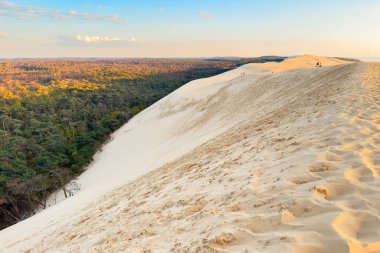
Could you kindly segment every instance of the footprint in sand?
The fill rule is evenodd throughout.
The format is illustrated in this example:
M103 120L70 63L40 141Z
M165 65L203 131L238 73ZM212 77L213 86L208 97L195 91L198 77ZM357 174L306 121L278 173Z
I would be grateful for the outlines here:
M363 212L341 212L331 224L335 230L347 243L351 252L358 252L369 253L380 252L380 219L374 215Z
M365 166L363 166L356 168L347 169L344 175L346 179L353 183L359 183L373 185L371 184L376 183L376 179L373 175L372 171Z
M321 185L317 185L313 188L315 193L327 200L338 200L341 198L346 199L348 194L349 195L354 195L357 190L357 186L352 185L349 181L342 179L341 179L337 181L332 181L325 183Z
M368 149L365 149L361 151L360 150L359 155L363 164L371 171L374 178L378 179L380 178L379 173L380 169L379 164L380 164L380 160L376 159L376 158L380 156L379 152L376 152L372 150Z
M315 177L315 176L308 174L303 175L297 176L291 179L291 181L292 183L297 185L304 184L308 183L313 182L319 179L319 177Z
M317 162L312 165L309 166L309 171L312 172L317 173L322 172L333 171L337 169L336 166L331 163L327 162L324 162L320 161L322 162Z
M260 178L256 177L251 181L250 185L252 189L256 189L258 187L259 183L259 179Z
M329 151L326 151L325 153L320 156L320 160L333 161L340 161L342 160L342 156Z

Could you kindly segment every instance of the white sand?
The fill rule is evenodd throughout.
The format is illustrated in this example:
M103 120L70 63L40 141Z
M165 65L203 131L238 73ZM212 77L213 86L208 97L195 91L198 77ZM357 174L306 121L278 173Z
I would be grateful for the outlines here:
M191 82L152 106L137 116L113 135L114 140L106 145L86 172L79 178L82 188L80 193L28 219L0 232L0 252L171 252L306 252L380 252L380 185L379 181L380 147L380 65L361 63L349 64L335 59L312 56L304 56L290 59L282 63L250 64L218 76ZM320 61L324 67L315 68L316 61Z

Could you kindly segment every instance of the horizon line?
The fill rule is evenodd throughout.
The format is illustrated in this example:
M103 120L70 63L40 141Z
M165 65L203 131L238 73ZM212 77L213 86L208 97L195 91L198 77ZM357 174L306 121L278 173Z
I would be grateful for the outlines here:
M0 60L33 60L56 59L206 59L229 58L249 58L272 57L288 57L286 58L298 56L307 55L308 54L295 54L293 55L271 55L249 56L233 56L229 55L225 56L172 56L174 57L168 56L161 57L149 56L136 57L124 56L116 57L108 56L110 57L104 56L65 56L31 57L0 57ZM339 58L364 59L380 59L380 56L358 56L360 57L354 56L325 56L323 57Z

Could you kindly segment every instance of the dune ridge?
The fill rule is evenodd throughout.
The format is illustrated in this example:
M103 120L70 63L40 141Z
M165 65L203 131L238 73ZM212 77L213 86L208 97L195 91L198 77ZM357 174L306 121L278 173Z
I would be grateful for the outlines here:
M293 69L308 68L315 68L319 62L323 66L331 66L352 63L347 61L346 61L335 58L328 57L324 57L312 55L302 55L304 56L291 57L281 62L269 62L261 64L254 63L252 66L261 69L274 72L275 73Z
M169 121L173 126L169 140L182 140L177 146L185 145L189 137L198 138L198 145L191 145L188 150L156 168L143 173L117 188L95 197L91 201L61 215L61 219L48 219L40 228L31 230L28 236L14 236L19 230L28 228L28 223L20 224L0 232L1 252L302 252L380 252L380 208L378 201L380 194L379 168L380 140L380 64L349 63L330 58L304 56L265 66L250 64L223 75L190 83L149 109L123 128L122 132L149 121L154 113L161 120L179 116L185 111L190 112L180 121ZM66 205L64 201L36 218L46 217L53 211ZM315 61L321 61L324 67L316 68ZM210 136L206 132L221 128ZM198 100L197 91L204 91Z

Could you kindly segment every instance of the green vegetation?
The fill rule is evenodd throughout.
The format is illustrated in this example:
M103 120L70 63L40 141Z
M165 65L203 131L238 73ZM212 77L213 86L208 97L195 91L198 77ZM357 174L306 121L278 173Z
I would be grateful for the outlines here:
M0 228L6 227L34 214L37 208L43 208L50 193L62 187L81 172L91 161L94 154L109 137L111 133L117 129L140 111L189 81L218 74L247 62L247 59L233 60L205 60L130 59L126 60L50 60L5 61L0 63Z

